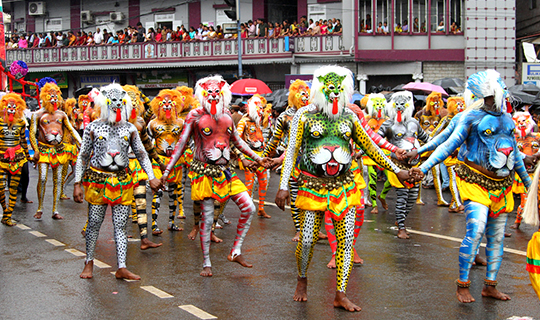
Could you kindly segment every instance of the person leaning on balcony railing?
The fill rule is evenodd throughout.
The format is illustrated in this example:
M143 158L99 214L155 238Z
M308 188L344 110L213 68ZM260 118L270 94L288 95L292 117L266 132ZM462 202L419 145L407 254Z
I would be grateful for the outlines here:
M320 29L321 35L326 35L328 30L327 26L327 22L325 19L320 25Z
M335 25L333 33L336 34L341 34L343 30L342 25L340 19L337 19L337 24Z
M249 20L248 23L248 28L247 26L248 32L248 37L255 37L256 35L256 27L252 20Z
M90 46L95 45L95 44L92 32L88 32L88 35L86 39L86 45Z

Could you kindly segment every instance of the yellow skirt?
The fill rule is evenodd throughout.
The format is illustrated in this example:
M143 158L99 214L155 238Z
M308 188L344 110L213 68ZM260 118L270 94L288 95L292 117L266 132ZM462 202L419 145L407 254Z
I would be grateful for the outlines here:
M454 157L450 156L444 160L443 163L448 167L457 165L458 161L457 157Z
M513 182L512 188L512 192L516 194L519 194L526 193L526 189L521 179L517 173L515 173L514 184ZM529 174L529 176L532 180L534 176L534 172L533 174Z
M40 155L38 163L46 163L50 164L53 169L68 162L71 158L71 153L67 152L65 147L59 152L57 152L56 147L42 142L38 142L39 146L38 151Z
M141 166L138 160L136 159L129 159L129 166L131 173L132 171L132 176L133 180L132 181L134 186L138 185L139 181L146 181L148 180L148 176Z
M3 170L7 171L11 174L13 175L17 174L26 162L28 161L24 152L22 149L18 149L20 150L17 150L15 156L14 161L0 161L0 169ZM20 157L20 160L15 160ZM0 155L1 158L3 156L1 155Z
M490 217L497 217L502 213L509 213L513 210L514 202L512 190L511 186L505 189L493 190L488 190L477 184L467 182L463 180L457 175L457 183L462 201L470 200L479 203L488 207L490 211ZM486 177L488 179L496 181L500 181L504 179L493 179L486 176L477 170L468 166L467 167L471 170Z
M540 300L540 232L535 232L532 237L528 244L527 251L527 261L526 270L528 271L530 280L535 291Z
M179 162L181 161L177 161L171 172L170 172L168 177L167 182L172 183L181 183L182 181L182 163ZM153 158L152 163L152 165L155 177L160 180L163 175L160 168L159 164ZM169 163L171 158L164 156L158 154L158 156L163 163L164 163L166 167Z
M415 184L405 183L405 185L402 184L398 178L396 174L390 171L386 170L388 180L394 188L405 188L409 189L413 187L417 184L422 183L420 182L416 182ZM416 167L420 166L419 165L419 164L415 166Z
M76 145L68 143L64 143L64 152L66 152L68 156L68 161L76 161L78 156L78 149Z
M193 159L193 151L188 147L187 147L181 157L179 158L178 163L183 164L185 164L186 166L190 166L189 165Z
M121 181L115 173L102 171L98 169L89 167L82 181L85 191L85 198L91 205L103 205L108 204L112 206L117 205L131 205L133 198L133 186L131 173L126 169L127 174ZM107 177L101 182L94 181L91 176L94 174Z
M355 160L353 162L351 168L354 178L352 182L345 184L341 187L333 190L329 190L325 188L317 190L310 189L303 186L303 182L299 180L299 189L295 205L302 210L319 211L329 211L333 219L340 220L343 218L350 207L362 204L362 191L366 185L362 175L362 171ZM296 168L294 176L298 179L300 170Z
M229 171L231 175L229 180L223 171L219 177L215 178L194 172L190 170L188 175L191 180L191 196L192 200L203 200L207 198L212 198L222 203L226 201L230 197L245 191L247 191L247 189L240 179L239 179L234 171Z

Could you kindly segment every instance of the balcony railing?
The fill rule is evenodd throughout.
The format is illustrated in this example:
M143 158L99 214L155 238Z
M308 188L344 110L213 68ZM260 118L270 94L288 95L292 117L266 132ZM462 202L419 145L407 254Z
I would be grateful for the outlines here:
M235 59L238 53L237 40L233 39L184 42L166 42L162 43L152 42L135 43L116 45L37 48L7 50L7 61L8 65L17 60L23 60L30 66L43 66L51 64L58 66L108 63L120 64L134 62L143 62L147 63L167 61L186 61ZM243 59L260 58L268 58L269 54L275 57L282 56L286 57L292 54L291 50L299 54L327 54L338 53L345 50L342 35L326 35L305 37L265 39L253 38L242 39L243 53Z

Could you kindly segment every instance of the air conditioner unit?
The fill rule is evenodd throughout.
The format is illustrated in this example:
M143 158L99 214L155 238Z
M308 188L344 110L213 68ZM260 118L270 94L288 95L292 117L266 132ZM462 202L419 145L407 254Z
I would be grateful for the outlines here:
M29 15L44 15L46 12L46 3L44 2L30 2L28 7L29 13Z
M109 15L110 21L113 22L117 23L121 23L123 22L125 17L123 13L121 12L110 12Z
M81 22L88 23L86 24L94 23L94 17L90 10L83 10L85 11L81 11L80 18L81 16Z

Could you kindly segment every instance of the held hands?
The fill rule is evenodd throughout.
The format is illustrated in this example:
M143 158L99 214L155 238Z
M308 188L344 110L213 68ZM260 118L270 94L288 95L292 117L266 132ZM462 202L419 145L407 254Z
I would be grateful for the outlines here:
M404 159L409 159L408 163L411 164L413 164L414 160L417 160L418 158L418 153L417 149L413 149L405 153Z
M260 160L261 161L256 162L261 166L267 169L270 169L272 166L272 159L268 157L265 157Z
M283 160L284 159L282 159L278 157L278 158L269 159L271 160L271 169L274 170L276 169L282 164Z
M79 182L74 184L73 198L75 202L80 203L82 203L84 199L83 192Z
M276 205L283 211L285 210L285 205L290 205L290 200L289 191L287 190L279 190L276 196L275 201Z
M420 182L424 177L424 173L418 168L411 168L408 173L415 183L416 182Z
M407 154L408 152L404 149L398 148L395 152L397 159L401 161L407 158Z
M163 181L163 176L162 179L157 179L155 178L149 181L150 185L151 188L154 193L156 193L160 190L163 189L164 184Z

